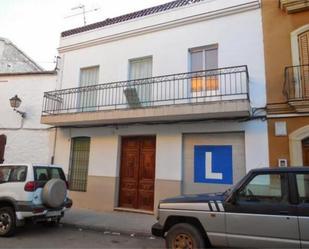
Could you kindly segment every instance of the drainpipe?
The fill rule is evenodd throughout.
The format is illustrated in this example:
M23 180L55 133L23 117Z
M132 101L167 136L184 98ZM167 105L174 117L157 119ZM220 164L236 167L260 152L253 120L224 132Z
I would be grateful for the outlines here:
M56 146L57 136L58 129L56 126L55 129L53 144L53 149L51 159L51 164L54 164Z

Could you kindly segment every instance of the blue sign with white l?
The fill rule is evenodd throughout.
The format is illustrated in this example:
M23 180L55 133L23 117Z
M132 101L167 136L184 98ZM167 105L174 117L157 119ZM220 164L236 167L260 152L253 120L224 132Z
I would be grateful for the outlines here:
M233 184L233 174L232 151L232 145L218 145L220 146L212 145L195 145L194 148L194 183L202 183L225 184Z

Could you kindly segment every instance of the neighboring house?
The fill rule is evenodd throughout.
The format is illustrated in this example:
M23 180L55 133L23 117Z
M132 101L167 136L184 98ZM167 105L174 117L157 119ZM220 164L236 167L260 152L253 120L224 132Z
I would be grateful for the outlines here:
M44 70L30 58L22 51L17 47L9 40L5 38L0 37L0 73L10 73L31 72L41 72Z
M54 131L51 127L40 123L41 110L43 99L43 92L55 89L56 81L56 71L44 71L14 45L6 39L1 38L0 41L0 136L0 163L20 163L24 162L47 163L51 163L52 149L52 144ZM17 94L21 101L21 106L17 109L20 113L16 112L10 105L10 99ZM22 118L22 112L25 112L25 116Z
M182 194L221 191L228 188L253 168L268 166L267 124L265 117L266 96L261 13L259 1L245 0L228 1L224 0L179 0L63 32L61 38L59 51L61 59L57 90L45 93L41 123L59 127L55 147L55 163L64 165L69 177L71 195L75 201L75 206L101 210L124 210L153 211L161 198Z
M309 62L309 8L308 1L294 0L271 1L265 0L262 3L262 9L264 36L265 57L267 86L267 102L268 122L270 165L275 166L300 166L305 165L309 166Z

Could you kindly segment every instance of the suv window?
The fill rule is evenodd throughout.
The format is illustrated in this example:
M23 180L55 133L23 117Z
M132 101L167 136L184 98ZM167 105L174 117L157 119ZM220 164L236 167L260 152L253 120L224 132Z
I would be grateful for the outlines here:
M51 179L55 179L53 178L60 179L66 181L66 179L62 169L53 167L54 168L48 167L34 167L34 177L35 181L48 181Z
M296 177L297 184L299 196L299 199L301 203L309 203L309 173L303 173L301 174L297 174Z
M27 167L25 166L1 166L0 169L0 183L13 182L23 182L26 180L27 172Z
M283 175L277 174L259 174L261 175L256 175L251 181L240 190L239 195L239 200L257 201L266 202L280 202L283 200L282 189L282 179Z

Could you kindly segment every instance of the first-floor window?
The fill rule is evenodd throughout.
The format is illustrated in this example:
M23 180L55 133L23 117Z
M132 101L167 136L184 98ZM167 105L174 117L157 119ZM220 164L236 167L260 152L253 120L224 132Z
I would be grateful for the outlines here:
M72 139L71 148L70 163L69 174L68 179L69 177L69 186L70 190L75 191L77 191L86 192L87 188L88 167L89 163L90 143L90 138L88 137L77 137Z

